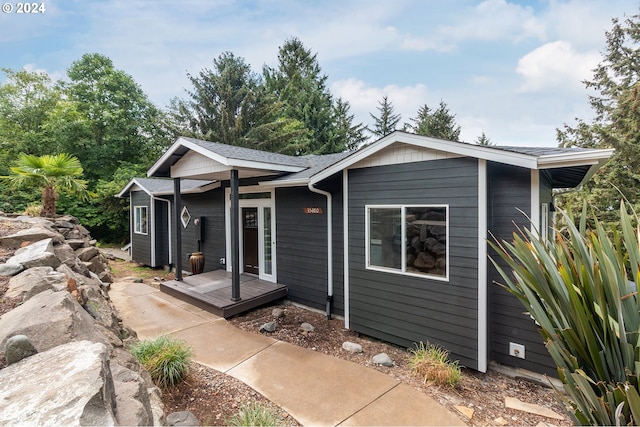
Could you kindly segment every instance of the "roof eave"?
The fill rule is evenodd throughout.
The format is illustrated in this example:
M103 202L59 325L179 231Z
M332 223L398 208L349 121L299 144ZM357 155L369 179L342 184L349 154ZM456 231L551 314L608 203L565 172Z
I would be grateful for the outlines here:
M538 158L537 165L537 169L545 169L567 167L585 165L592 165L597 166L596 169L606 163L613 154L615 150L613 149L606 149L602 150L592 150L574 153L568 153L542 156Z

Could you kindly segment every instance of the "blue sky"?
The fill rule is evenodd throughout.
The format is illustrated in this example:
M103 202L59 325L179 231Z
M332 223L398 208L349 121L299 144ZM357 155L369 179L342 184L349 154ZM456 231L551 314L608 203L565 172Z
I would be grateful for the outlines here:
M369 124L381 98L386 95L403 118L401 123L408 122L424 103L435 108L443 99L462 127L461 139L472 142L484 131L493 142L502 145L556 146L556 129L576 118L589 119L592 114L582 80L589 79L605 48L605 32L611 28L611 19L636 15L639 10L639 0L543 0L539 1L475 0L328 0L324 1L282 0L248 1L216 0L44 0L44 14L15 14L17 2L9 0L13 12L0 14L0 67L47 71L54 79L65 78L66 68L85 53L98 52L112 59L116 67L131 75L159 108L167 106L171 97L186 97L187 72L194 74L212 66L212 60L225 50L241 57L259 73L264 65L276 65L278 48L287 38L298 37L317 57L333 94L349 101L357 121Z

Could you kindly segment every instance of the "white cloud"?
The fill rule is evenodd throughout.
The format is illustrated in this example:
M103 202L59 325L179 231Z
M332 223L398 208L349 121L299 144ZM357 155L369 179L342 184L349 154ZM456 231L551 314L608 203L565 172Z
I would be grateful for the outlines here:
M585 90L582 81L592 76L592 71L601 59L600 55L596 52L577 52L568 41L555 41L541 46L527 54L518 61L516 72L523 77L524 81L518 89L521 93L542 91L552 89L560 89L564 91Z
M355 122L361 122L366 125L374 122L369 113L378 115L379 103L385 95L393 105L396 114L401 114L400 127L411 118L416 116L418 109L425 104L438 104L440 99L429 101L427 87L422 84L411 86L405 86L389 85L382 87L368 86L364 81L356 79L348 79L332 83L331 90L335 97L340 97L349 102L351 106L351 111L355 117Z

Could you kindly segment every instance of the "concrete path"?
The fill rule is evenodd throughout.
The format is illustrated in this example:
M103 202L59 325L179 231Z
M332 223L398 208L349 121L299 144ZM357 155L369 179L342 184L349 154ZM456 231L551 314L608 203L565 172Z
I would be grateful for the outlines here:
M460 418L423 393L380 372L364 366L303 348L262 335L242 331L221 318L165 294L147 285L122 282L111 284L110 296L124 323L136 331L140 339L151 338L166 334L185 340L193 347L196 361L242 381L288 412L303 425L325 426L434 425L445 426L466 425Z

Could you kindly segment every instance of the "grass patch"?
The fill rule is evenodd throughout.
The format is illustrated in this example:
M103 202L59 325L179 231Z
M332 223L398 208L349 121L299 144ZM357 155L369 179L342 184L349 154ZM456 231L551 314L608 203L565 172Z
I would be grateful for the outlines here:
M425 382L431 382L437 385L451 386L455 386L460 382L462 374L458 361L453 362L449 360L449 352L441 346L432 344L428 342L426 343L420 342L415 349L410 349L411 354L410 361L412 370L418 375L423 378Z
M242 406L237 414L226 421L226 424L230 426L273 426L284 425L285 421L273 410L259 403L250 403Z
M149 372L156 385L162 389L167 389L174 386L184 379L188 373L190 361L193 354L191 348L183 341L166 336L161 336L154 339L144 340L132 345L130 350L135 357Z

